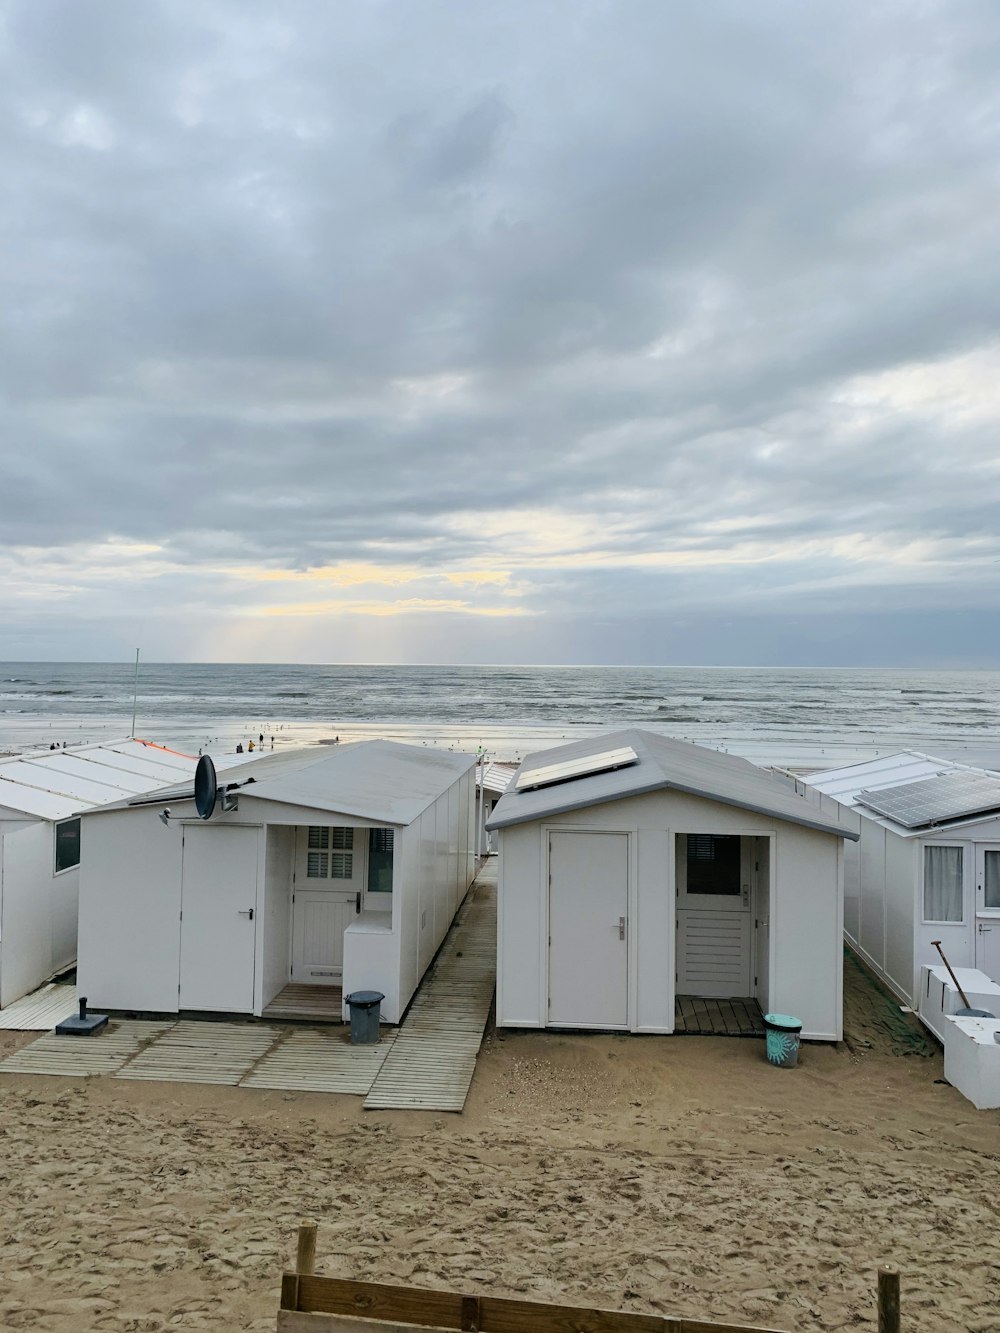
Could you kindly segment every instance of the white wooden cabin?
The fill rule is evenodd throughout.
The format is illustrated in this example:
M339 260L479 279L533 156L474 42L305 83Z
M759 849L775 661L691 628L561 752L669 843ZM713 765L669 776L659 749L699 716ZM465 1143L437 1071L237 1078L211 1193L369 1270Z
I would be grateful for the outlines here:
M96 814L84 821L78 986L95 1007L124 1011L166 1013L186 1011L263 1015L277 1003L287 1015L290 991L302 1016L346 1016L344 996L358 989L383 992L382 1019L399 1021L474 878L475 759L471 756L381 741L269 754L228 770L219 779L224 795L211 818L202 821L195 810L192 787Z
M677 996L756 999L762 1009L800 1017L804 1037L839 1041L842 1031L843 843L858 836L858 816L828 798L808 800L788 780L737 757L636 729L587 739L527 757L487 824L499 831L497 1024L525 1028L568 1027L655 1033L673 1032Z
M848 850L845 865L845 935L850 945L904 1002L918 1009L921 967L941 963L931 942L938 939L953 967L977 968L995 982L1000 982L1000 775L910 750L862 763L815 773L802 780L815 790L854 808L861 820L861 841Z
M98 807L175 783L194 774L196 760L141 739L39 751L0 761L0 1007L7 1006L73 964L77 955L77 909L80 872L81 816Z
M497 834L487 830L486 825L501 797L507 790L518 769L517 763L481 758L477 767L477 845L480 856L495 853L497 849Z

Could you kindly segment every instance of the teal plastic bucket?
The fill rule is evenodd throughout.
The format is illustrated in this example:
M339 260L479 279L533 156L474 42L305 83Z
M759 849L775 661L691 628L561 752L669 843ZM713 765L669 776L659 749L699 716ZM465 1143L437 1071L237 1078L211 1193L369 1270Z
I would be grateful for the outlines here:
M800 1020L792 1016L774 1013L764 1014L764 1021L767 1060L773 1065L783 1068L792 1068L797 1065L802 1025Z

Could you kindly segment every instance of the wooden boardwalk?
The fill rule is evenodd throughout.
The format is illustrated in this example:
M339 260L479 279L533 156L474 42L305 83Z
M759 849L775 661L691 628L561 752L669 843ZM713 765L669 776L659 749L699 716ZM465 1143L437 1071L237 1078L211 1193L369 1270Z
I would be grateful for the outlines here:
M320 986L291 983L283 988L263 1011L262 1019L275 1021L300 1020L341 1024L343 1020L342 1009L342 988L338 986Z
M59 1036L52 1034L38 1038L4 1061L0 1067L0 1072L16 1074L36 1074L75 1077L114 1074L150 1042L174 1026L170 1021L159 1022L123 1021L112 1024L103 1032L94 1036Z
M365 1109L413 1109L461 1112L466 1101L493 998L496 978L496 858L490 858L481 870L422 984L364 1103Z
M751 997L725 998L718 999L677 995L675 999L675 1035L699 1035L745 1037L764 1037L762 1014L756 999Z
M127 1080L185 1082L236 1086L256 1064L285 1034L282 1029L254 1023L241 1024L191 1021L181 1021L176 1023L118 1070L114 1077Z
M301 1028L292 1032L278 1045L261 1059L242 1080L241 1087L362 1095L368 1093L394 1041L395 1029L383 1029L379 1044L351 1046L348 1027L342 1026L335 1030Z
M0 1011L0 1029L24 1031L51 1031L57 1023L79 1011L76 986L50 983L15 1001Z

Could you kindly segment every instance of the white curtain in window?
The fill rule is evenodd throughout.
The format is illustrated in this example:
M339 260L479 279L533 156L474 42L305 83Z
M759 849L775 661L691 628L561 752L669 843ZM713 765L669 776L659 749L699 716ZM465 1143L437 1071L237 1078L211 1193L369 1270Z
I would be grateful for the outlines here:
M924 920L938 922L961 922L963 918L963 847L929 846L924 848Z

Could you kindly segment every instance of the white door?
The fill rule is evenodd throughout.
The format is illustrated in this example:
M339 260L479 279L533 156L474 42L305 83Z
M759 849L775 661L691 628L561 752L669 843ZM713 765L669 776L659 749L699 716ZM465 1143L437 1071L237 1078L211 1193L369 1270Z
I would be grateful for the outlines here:
M612 833L558 832L549 836L549 884L548 1023L583 1028L628 1028L628 834Z
M749 997L752 993L751 970L751 895L752 855L751 840L734 835L680 834L676 840L677 921L677 994L707 997Z
M183 1009L253 1013L258 857L258 830L252 827L185 826L182 857L182 899L179 1007Z
M992 981L1000 984L1000 845L977 844L976 889L976 931L975 936L976 958L975 966L989 976Z
M291 979L302 984L338 986L342 984L344 931L357 914L359 898L365 886L367 829L311 827L298 829L295 877L293 893Z

